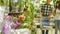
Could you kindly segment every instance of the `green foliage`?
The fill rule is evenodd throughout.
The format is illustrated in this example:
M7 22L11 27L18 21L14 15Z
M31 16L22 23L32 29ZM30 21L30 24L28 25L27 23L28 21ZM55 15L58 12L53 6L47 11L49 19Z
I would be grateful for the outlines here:
M0 5L10 6L9 5L9 0L0 0Z
M5 0L5 5L8 6L9 6L9 0Z
M3 5L3 1L1 0L0 1L0 5Z

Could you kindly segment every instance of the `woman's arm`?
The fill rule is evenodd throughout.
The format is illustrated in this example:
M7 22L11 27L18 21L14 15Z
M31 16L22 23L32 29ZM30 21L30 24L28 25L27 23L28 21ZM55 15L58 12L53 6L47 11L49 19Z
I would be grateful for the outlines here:
M40 18L42 18L42 12L40 10Z

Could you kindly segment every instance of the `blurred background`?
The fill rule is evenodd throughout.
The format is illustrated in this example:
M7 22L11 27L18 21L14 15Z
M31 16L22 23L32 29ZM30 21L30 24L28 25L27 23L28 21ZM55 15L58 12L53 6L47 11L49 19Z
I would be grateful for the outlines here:
M1 34L5 34L2 31L3 30L3 26L1 26L8 23L8 24L14 23L15 25L12 25L10 26L11 28L9 28L9 26L8 27L6 25L4 27L6 27L8 30L5 31L7 33L7 31L9 31L9 29L12 31L10 32L11 34L43 34L42 31L43 28L42 28L43 26L42 26L42 21L40 16L41 6L46 3L47 0L0 0L0 15L1 17L0 17L0 32L1 32ZM51 17L49 21L50 21L50 25L48 26L48 28L47 28L49 31L48 34L55 34L55 22L54 22L56 20L54 18L55 15ZM57 10L55 9L56 3L58 1L60 2L60 0L51 0L51 2L50 3L54 7L55 10ZM55 14L54 12L52 15ZM59 34L59 31L58 31L58 34ZM46 29L45 27L44 29ZM11 16L11 19L10 16ZM15 27L15 26L17 26ZM8 17L9 16L9 17ZM7 18L8 17L8 18ZM10 19L9 18L10 18ZM3 22L3 23L2 23ZM46 34L46 33L45 34Z

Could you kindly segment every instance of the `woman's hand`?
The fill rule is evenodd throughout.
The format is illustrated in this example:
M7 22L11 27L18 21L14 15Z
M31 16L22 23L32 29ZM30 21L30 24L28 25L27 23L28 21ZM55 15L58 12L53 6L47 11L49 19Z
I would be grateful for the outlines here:
M50 19L50 18L54 17L53 13L49 13L51 14L47 17Z

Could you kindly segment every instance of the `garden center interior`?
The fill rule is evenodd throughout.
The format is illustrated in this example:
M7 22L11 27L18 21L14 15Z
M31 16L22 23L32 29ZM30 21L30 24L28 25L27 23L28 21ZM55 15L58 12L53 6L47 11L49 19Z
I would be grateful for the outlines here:
M60 11L59 13L60 9L60 0L0 0L0 34L60 34L60 17L59 19L60 15Z

